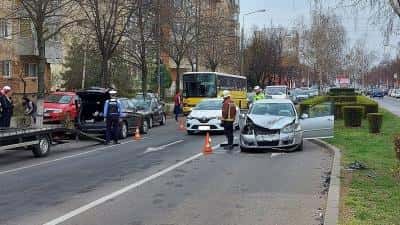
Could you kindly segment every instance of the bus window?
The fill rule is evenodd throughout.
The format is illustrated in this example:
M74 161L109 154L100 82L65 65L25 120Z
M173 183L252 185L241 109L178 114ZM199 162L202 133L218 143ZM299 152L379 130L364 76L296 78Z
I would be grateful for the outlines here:
M217 97L217 89L215 77L217 77L213 74L186 74L183 76L184 92L184 96L188 98L191 97L208 97L210 98Z

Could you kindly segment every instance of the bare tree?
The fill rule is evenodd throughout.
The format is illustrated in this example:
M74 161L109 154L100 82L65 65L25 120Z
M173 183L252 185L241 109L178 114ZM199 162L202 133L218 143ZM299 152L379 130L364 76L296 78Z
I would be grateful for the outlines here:
M163 48L164 50L174 62L176 66L176 90L180 90L180 73L181 65L183 61L187 55L189 48L195 43L196 39L196 32L195 5L193 1L187 0L183 0L178 2L170 1L169 4L165 5L164 12L165 10L165 19L162 25L164 28L165 33L163 35Z
M135 7L135 0L125 1L127 0L75 0L79 5L85 16L87 21L86 26L93 32L102 58L101 65L101 86L106 87L111 85L111 77L109 72L110 60L125 35L133 15Z
M38 71L38 85L37 108L38 113L37 120L37 126L43 126L43 107L45 91L46 91L45 82L46 54L46 44L50 39L54 39L62 30L73 24L77 21L68 16L75 8L72 0L20 0L15 9L9 17L28 20L32 22L34 29L34 39L36 43L39 60Z

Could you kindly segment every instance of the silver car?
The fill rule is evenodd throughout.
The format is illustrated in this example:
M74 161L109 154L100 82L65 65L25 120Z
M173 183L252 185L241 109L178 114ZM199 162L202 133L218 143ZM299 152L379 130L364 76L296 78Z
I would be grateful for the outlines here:
M206 99L197 104L195 108L194 107L189 115L188 114L187 120L186 127L188 134L192 134L196 132L200 132L207 131L211 132L216 131L223 131L224 129L222 125L221 119L222 115L222 107L223 99L217 98L219 99ZM238 107L236 108L237 112L238 112L234 122L234 127L239 128L239 113L240 111Z
M315 106L309 109L309 113L299 116L294 105L291 100L285 99L266 99L253 103L247 115L242 115L243 122L241 126L240 137L240 147L242 151L248 151L252 149L267 149L288 151L303 150L303 139L324 138L333 137L334 117L332 114L331 105L327 103Z

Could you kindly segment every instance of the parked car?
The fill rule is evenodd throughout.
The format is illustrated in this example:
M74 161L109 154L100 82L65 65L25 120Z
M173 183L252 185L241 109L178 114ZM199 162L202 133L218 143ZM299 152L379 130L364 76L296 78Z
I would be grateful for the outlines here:
M372 92L372 98L378 97L383 98L385 95L383 90L379 89L374 89Z
M244 121L240 133L240 147L242 151L246 151L258 149L269 149L286 151L303 150L303 139L322 138L333 137L334 117L331 108L331 103L322 104L311 107L309 113L299 116L294 104L289 99L268 99L255 102L249 110L248 114L241 117Z
M187 117L187 122L186 126L187 132L190 135L196 132L209 131L213 132L216 131L220 132L224 130L221 120L222 114L222 107L223 99L205 99L200 102L196 106ZM234 122L234 126L237 130L239 127L239 114L240 110L237 106L237 114Z
M400 98L400 89L394 89L392 92L391 96L395 98Z
M267 86L265 89L265 96L274 99L284 99L288 98L288 87L286 86Z
M309 98L309 94L307 90L299 89L295 89L290 92L290 97L293 102L293 103L297 104Z
M136 109L138 113L142 115L144 120L147 122L149 128L153 127L156 122L160 125L165 125L166 123L166 113L164 110L164 104L160 102L156 99L155 98L149 99L140 99L135 98L130 100Z
M319 95L319 90L318 89L314 89L312 88L307 90L309 97L314 97Z
M72 120L72 121L76 120L77 116L78 109L77 109L79 102L79 97L73 92L55 92L46 96L44 103L44 123L59 123L66 120Z
M79 129L83 131L88 133L101 134L105 134L106 128L106 124L105 119L103 113L104 105L106 100L110 99L109 89L93 87L77 92L77 94L81 100L81 106L78 114L77 121L77 125ZM147 133L149 128L147 123L142 120L141 114L137 113L135 108L131 101L127 98L117 98L121 103L123 111L120 120L120 138L126 138L130 132L134 133L136 129L139 128L141 133Z
M391 97L392 97L392 94L394 89L389 89L388 92L388 96Z

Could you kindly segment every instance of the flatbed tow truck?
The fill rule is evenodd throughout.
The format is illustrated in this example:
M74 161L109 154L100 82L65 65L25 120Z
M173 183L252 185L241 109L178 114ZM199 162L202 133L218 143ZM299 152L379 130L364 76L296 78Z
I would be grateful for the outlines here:
M66 128L61 125L51 125L41 128L0 128L0 152L8 150L14 150L30 148L32 152L35 157L43 157L47 156L50 152L55 136L65 136L66 133L74 135L78 138L83 136L83 137L103 143L105 142L105 140L85 133L77 129L71 128Z

